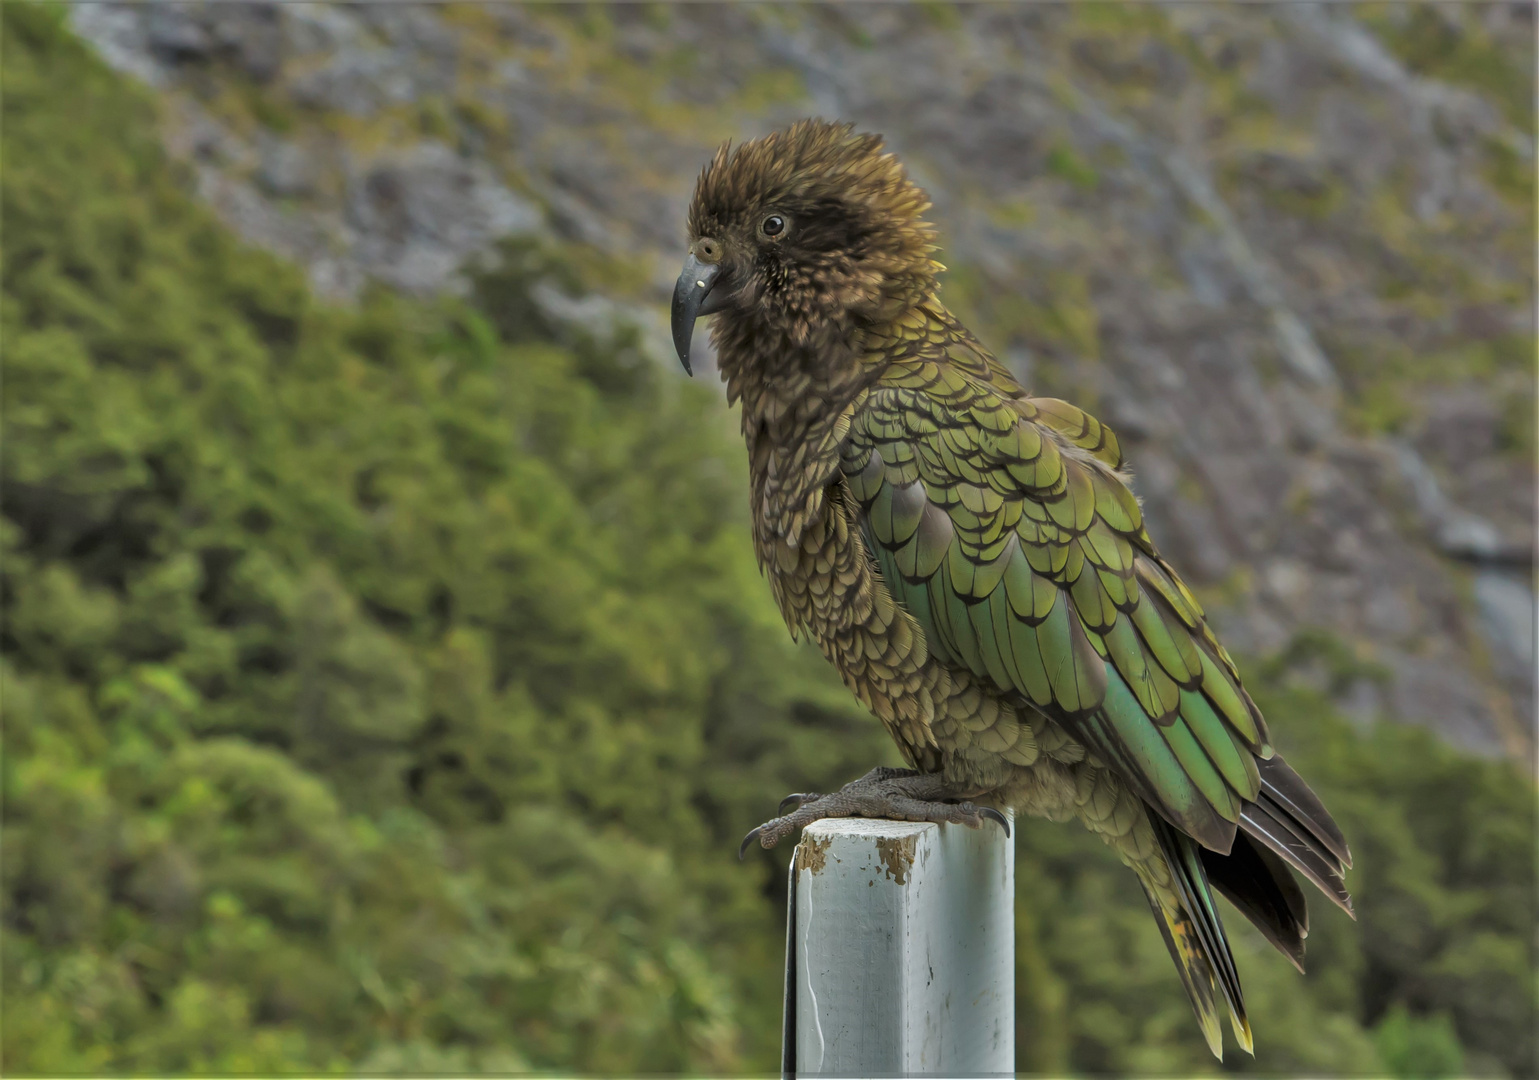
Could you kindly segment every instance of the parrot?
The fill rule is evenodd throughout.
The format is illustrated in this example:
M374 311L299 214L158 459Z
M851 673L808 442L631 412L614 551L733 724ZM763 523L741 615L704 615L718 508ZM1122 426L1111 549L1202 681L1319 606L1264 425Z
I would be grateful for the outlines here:
M700 173L686 214L687 254L672 297L671 336L687 374L696 319L711 315L711 338L729 406L739 405L748 461L752 541L760 568L793 637L810 637L863 706L885 725L908 768L879 767L832 793L796 793L742 842L768 848L817 819L863 817L1010 828L1008 814L1082 823L1137 875L1210 1051L1222 1060L1222 1008L1242 1050L1255 1054L1239 978L1215 897L1222 894L1302 973L1309 914L1295 871L1351 916L1349 844L1321 801L1273 747L1267 724L1192 592L1151 541L1117 435L1091 414L1063 400L1033 396L940 300L937 230L924 218L932 203L880 137L843 123L811 118L748 141L722 144Z

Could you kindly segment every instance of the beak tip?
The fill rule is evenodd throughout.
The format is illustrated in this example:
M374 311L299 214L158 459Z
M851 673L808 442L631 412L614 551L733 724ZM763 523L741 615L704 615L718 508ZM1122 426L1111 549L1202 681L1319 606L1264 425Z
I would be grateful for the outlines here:
M677 335L674 342L677 355L680 362L687 375L692 377L693 373L690 360L691 348L691 340L687 336L681 340Z

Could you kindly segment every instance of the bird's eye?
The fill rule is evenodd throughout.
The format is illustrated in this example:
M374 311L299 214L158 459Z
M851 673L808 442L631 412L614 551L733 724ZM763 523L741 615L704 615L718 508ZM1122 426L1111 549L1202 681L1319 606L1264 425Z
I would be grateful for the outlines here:
M781 234L785 228L785 219L779 215L770 215L761 223L761 230L766 237L774 237Z

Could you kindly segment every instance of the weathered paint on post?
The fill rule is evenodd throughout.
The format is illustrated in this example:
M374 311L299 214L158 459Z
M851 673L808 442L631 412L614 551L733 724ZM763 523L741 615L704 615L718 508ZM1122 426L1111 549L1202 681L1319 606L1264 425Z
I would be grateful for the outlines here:
M804 830L793 865L788 964L785 1068L805 1077L944 1076L986 1077L1014 1074L1014 1022L1013 845L994 824L983 828L859 819L818 821Z

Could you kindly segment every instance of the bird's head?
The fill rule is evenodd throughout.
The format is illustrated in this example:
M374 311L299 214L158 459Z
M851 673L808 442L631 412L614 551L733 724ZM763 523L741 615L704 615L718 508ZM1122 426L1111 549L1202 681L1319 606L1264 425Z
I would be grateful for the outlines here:
M940 265L931 259L935 230L921 216L931 203L876 135L855 133L853 125L807 120L733 148L724 144L701 173L688 213L689 254L675 290L672 314L673 337L686 372L693 324L698 316L721 312L725 318L744 318L802 344L827 331L894 315L932 292Z

